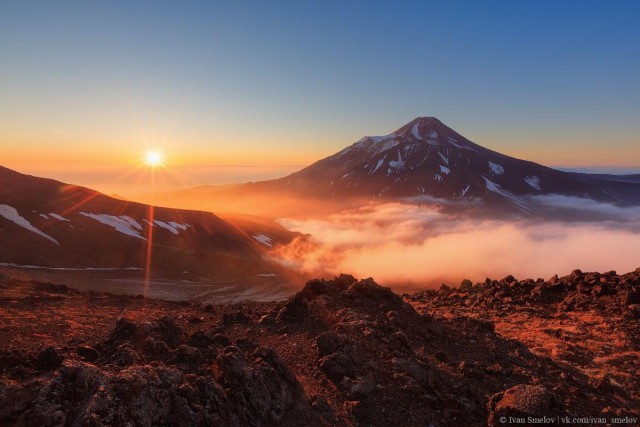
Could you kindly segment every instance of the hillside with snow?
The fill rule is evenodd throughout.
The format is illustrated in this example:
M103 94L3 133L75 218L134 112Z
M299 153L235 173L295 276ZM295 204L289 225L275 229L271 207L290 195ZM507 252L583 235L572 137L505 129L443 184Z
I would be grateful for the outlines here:
M264 260L265 251L291 238L290 234L256 221L246 221L238 225L225 221L212 213L151 206L112 198L89 189L26 175L0 167L0 265L58 271L141 271L147 269L148 254L151 253L150 270L166 277L187 280L230 280L279 273L278 267Z

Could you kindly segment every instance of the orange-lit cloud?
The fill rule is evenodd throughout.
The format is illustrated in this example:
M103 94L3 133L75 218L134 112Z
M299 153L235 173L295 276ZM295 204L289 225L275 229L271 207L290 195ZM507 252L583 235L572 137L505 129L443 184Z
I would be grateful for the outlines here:
M499 278L512 274L519 278L547 278L557 273L564 274L576 268L601 271L613 269L626 272L640 266L637 255L640 251L640 208L622 209L607 205L592 204L591 208L607 212L613 220L609 223L589 222L574 223L562 222L476 220L448 215L430 207L407 204L391 203L348 211L319 220L282 220L285 226L312 235L298 239L291 245L281 248L276 258L286 265L306 271L310 274L330 277L341 272L350 273L359 277L371 277L385 284L437 285L442 282L457 284L464 278L482 282L486 277Z

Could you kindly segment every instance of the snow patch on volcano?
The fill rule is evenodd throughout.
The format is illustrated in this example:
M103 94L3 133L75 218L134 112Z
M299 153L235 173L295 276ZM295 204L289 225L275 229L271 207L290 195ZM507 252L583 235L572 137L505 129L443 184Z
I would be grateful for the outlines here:
M379 159L375 167L369 174L373 174L383 165L386 158L386 154L382 159Z
M0 216L6 219L15 223L15 224L43 237L59 246L59 242L52 237L35 227L25 218L20 215L16 209L11 206L3 204L0 204Z
M273 238L263 234L256 234L258 235L253 235L252 237L259 242L269 247L273 247Z
M504 174L504 167L501 165L490 161L488 162L489 168L490 170L493 175L495 175L499 176Z
M394 160L389 161L389 166L396 169L400 170L404 167L405 163L402 158L402 156L400 150L398 150L398 159L394 161Z
M438 153L440 157L447 166L449 165L449 160L443 153L439 152Z
M484 176L482 177L485 181L485 186L488 190L497 194L509 200L519 208L523 211L528 212L531 210L528 204L521 198L508 191L503 189L499 184L493 182Z
M96 214L83 212L79 212L79 214L84 216L95 220L103 224L113 228L117 231L121 233L126 235L144 240L147 240L134 229L132 224L128 221L122 218L113 215L103 214Z
M49 217L50 216L60 221L65 222L69 222L71 221L67 219L58 214L54 213L49 213Z
M541 190L540 182L540 178L537 176L528 176L524 178L524 181L533 188L537 190Z
M419 132L419 122L416 122L412 127L411 132L415 139L416 138L418 140L422 140L422 138Z

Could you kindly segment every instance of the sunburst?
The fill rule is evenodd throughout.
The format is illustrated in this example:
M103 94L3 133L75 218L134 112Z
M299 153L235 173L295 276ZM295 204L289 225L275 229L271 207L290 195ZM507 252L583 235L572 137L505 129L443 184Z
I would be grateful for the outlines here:
M150 150L144 153L144 163L148 166L152 167L156 167L163 166L165 161L164 155L162 152L155 150Z

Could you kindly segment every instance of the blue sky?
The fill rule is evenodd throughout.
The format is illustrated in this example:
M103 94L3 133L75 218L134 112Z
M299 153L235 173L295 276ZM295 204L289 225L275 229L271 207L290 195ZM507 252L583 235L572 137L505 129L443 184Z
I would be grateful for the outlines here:
M124 163L146 146L159 145L180 164L302 165L330 154L366 135L388 133L417 116L434 115L473 141L501 152L551 165L578 166L640 166L640 25L640 1L504 1L361 1L71 2L2 1L0 8L0 144L10 165L82 161L89 165Z

